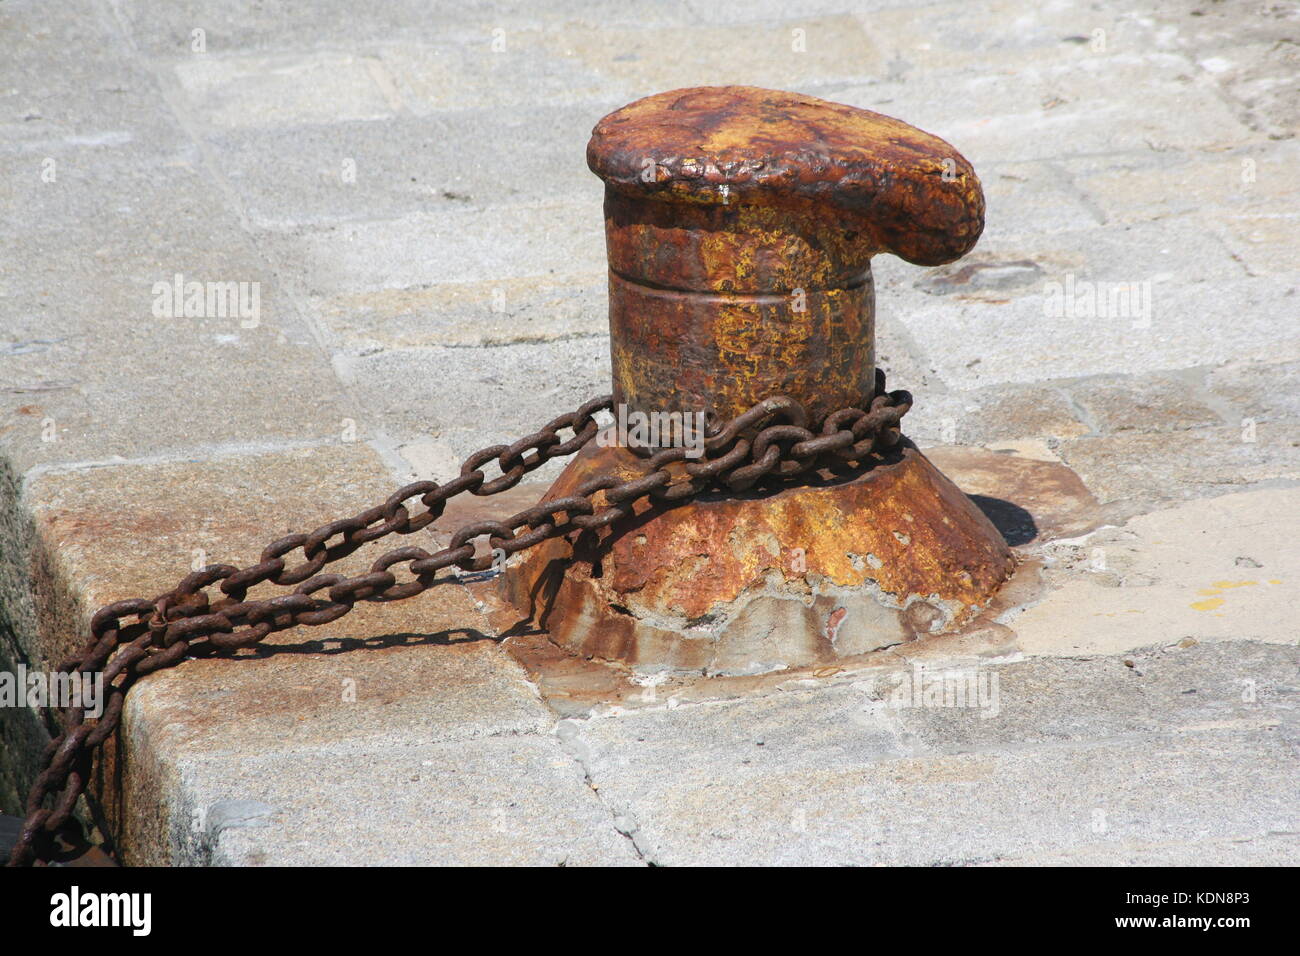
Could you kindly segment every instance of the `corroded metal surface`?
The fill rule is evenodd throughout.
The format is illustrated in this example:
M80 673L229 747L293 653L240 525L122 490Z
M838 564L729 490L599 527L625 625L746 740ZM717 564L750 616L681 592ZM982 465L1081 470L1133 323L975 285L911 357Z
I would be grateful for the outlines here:
M973 247L982 229L985 203L971 164L946 142L891 117L798 94L739 86L682 89L647 97L610 114L597 124L587 150L588 166L614 190L625 195L716 206L740 200L759 202L810 200L827 233L843 224L836 211L855 217L859 229L847 231L837 248L863 259L887 251L917 264L937 265L957 259Z
M815 424L835 408L864 405L874 387L874 305L869 273L857 287L805 292L801 313L793 311L789 294L706 294L663 289L630 282L611 272L609 281L611 346L615 401L637 411L701 411L712 421L730 419L751 404L750 395L789 394L807 407Z
M1015 565L1009 547L981 511L916 449L907 446L851 479L822 472L805 484L739 497L705 497L683 507L666 509L647 502L628 521L581 537L571 551L566 541L550 541L505 576L508 598L548 631L552 641L572 652L654 670L744 673L827 662L961 626L986 606ZM547 496L564 497L595 474L634 473L638 459L627 450L591 446L578 455Z
M926 265L947 262L965 253L980 235L984 207L980 185L968 163L945 142L884 115L794 94L744 87L719 87L675 91L643 99L605 117L595 128L587 152L589 165L606 183L605 216L610 268L610 312L615 401L639 412L697 410L727 420L766 394L787 394L818 414L868 399L873 381L874 297L869 258L886 251Z
M796 94L734 86L679 90L642 99L600 120L587 147L588 166L605 181L614 401L633 413L702 412L714 420L731 418L764 395L786 394L810 411L811 427L836 406L864 406L875 389L873 255L889 251L918 264L938 265L965 255L982 231L984 204L980 184L969 164L949 144L893 118ZM697 499L678 509L653 501L607 528L545 545L503 576L507 597L569 651L655 670L745 673L823 662L960 626L988 602L1014 566L1008 545L979 510L915 449L895 450L853 481L829 477L725 500ZM575 459L550 492L563 498L597 475L633 473L639 459L624 449L591 446Z

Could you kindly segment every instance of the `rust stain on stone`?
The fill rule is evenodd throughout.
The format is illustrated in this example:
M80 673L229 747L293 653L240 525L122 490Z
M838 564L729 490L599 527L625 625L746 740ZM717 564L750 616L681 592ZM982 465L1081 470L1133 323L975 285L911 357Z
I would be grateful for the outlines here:
M826 635L828 640L833 642L839 627L847 615L847 609L838 606L831 614L827 620L826 629Z

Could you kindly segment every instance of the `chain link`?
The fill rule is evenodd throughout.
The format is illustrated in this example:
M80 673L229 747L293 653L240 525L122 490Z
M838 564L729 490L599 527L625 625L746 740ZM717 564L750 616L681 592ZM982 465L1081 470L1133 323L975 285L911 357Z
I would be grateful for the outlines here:
M439 571L482 572L494 564L494 555L477 556L479 539L507 557L557 537L604 528L631 514L638 500L680 502L715 487L739 493L768 478L788 478L819 466L858 463L900 441L899 423L913 401L907 391L884 392L884 374L877 370L876 393L868 408L847 407L825 417L818 433L809 428L809 414L799 403L783 395L764 399L705 438L703 457L689 460L683 447L634 449L646 462L644 475L625 480L603 475L586 481L572 496L545 501L500 521L480 520L456 530L446 548L432 553L417 546L399 547L380 556L366 573L353 577L319 572L364 545L393 534L408 535L426 528L443 514L448 499L467 493L485 497L508 490L545 462L577 452L597 435L596 412L612 410L611 396L597 398L510 445L496 445L472 454L450 482L418 481L401 488L380 505L301 534L288 535L269 544L252 566L211 565L187 575L174 589L154 599L129 599L101 607L92 617L89 638L81 654L60 664L62 674L102 673L107 698L99 718L88 724L82 705L64 709L64 728L47 746L24 808L26 818L8 865L27 865L48 854L54 836L68 821L90 778L94 752L119 725L127 692L140 677L193 657L251 647L275 632L302 625L317 626L342 618L358 603L404 600L459 577ZM265 582L295 590L266 600L247 600L247 591ZM501 474L490 481L481 468L495 459ZM302 562L290 567L288 558L300 550ZM410 578L402 581L394 571L403 565ZM411 514L414 499L426 510ZM221 597L207 593L215 585Z

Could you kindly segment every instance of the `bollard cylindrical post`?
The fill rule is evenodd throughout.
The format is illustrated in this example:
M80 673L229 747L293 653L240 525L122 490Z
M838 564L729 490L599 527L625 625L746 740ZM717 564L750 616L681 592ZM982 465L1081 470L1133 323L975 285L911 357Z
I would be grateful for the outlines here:
M959 257L974 243L982 226L983 198L970 165L944 142L888 117L795 94L744 87L684 89L649 97L614 112L598 122L588 147L588 164L606 182L605 217L609 261L610 321L615 401L636 412L701 410L714 419L729 419L768 394L789 394L808 408L815 419L835 408L868 403L874 389L874 296L869 259L888 250L920 263L935 264Z
M614 396L629 414L699 414L726 421L776 393L793 397L809 411L813 429L830 410L869 405L875 387L873 255L888 251L916 264L936 265L958 258L975 245L985 209L979 182L969 164L947 143L890 117L794 94L741 86L677 90L642 99L601 119L587 147L588 166L604 181ZM830 475L743 496L705 495L674 507L643 501L625 521L538 547L501 577L506 599L547 632L549 645L645 671L745 674L830 662L964 625L985 607L1015 565L1008 546L984 514L905 439L852 476ZM548 499L571 496L594 479L637 477L643 461L630 449L598 441L580 451L549 491Z

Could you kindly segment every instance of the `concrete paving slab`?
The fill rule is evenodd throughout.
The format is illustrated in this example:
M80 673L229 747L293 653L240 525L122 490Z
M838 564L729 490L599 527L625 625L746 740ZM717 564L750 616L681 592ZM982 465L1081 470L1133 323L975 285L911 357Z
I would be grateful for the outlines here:
M1123 432L1114 435L1076 438L1060 444L1055 450L1103 503L1124 500L1147 503L1212 496L1267 483L1289 484L1300 476L1300 427L1292 422L1255 423L1243 418L1239 425L1203 428L1165 433L1157 441L1143 433Z
M1134 272L1124 283L1151 282L1151 315L1102 315L1078 298L1072 315L1052 316L1040 288L1013 298L990 301L964 301L951 295L941 301L894 302L892 309L931 360L939 375L954 389L1110 374L1138 375L1233 362L1295 361L1300 355L1300 332L1276 319L1290 310L1292 283L1264 277L1185 287L1173 282L1156 284L1147 273Z
M1275 40L1277 34L1291 26L1293 11L1282 5L1254 8L1225 5L1205 6L1194 0L1141 0L1132 7L1138 15L1151 21L1155 33L1154 40L1161 48L1185 50L1200 54L1235 43Z
M884 257L877 260L884 269L890 305L905 317L934 310L936 305L972 303L1003 305L1027 298L1038 301L1040 322L1068 317L1077 321L1129 319L1117 327L1137 330L1170 314L1171 297L1189 290L1198 294L1251 276L1215 232L1215 224L1192 216L1167 221L1102 229L1081 229L1076 221L1044 238L1022 234L991 236L981 242L978 251L956 263L935 269L899 268ZM1197 270L1187 254L1191 250L1203 265Z
M291 124L338 121L372 121L392 117L401 106L389 93L394 84L377 59L348 52L316 51L265 55L203 55L175 61L171 68L187 98L189 108L203 125L226 129L273 127Z
M898 731L908 753L967 753L1040 744L1121 738L1148 733L1279 729L1292 705L1300 656L1294 643L1279 647L1244 638L1241 645L1181 642L1120 655L1088 656L1078 648L1059 646L1054 656L1039 655L1038 663L1016 664L926 661L909 669L855 682L843 692L847 699L859 694L855 720L867 721L882 714L898 719ZM924 695L934 682L972 678L964 706L951 706L947 695L942 706L927 704ZM1086 709L1074 705L1078 700L1091 702Z
M445 209L390 221L370 221L264 236L261 243L284 263L297 288L306 293L332 295L384 289L421 288L435 282L497 282L518 277L603 271L605 267L603 228L599 206L558 203L533 206Z
M878 308L876 327L876 364L887 374L887 386L891 389L904 388L915 392L923 388L929 391L940 391L945 387L939 378L931 371L931 364L915 343L906 327Z
M136 143L167 148L176 136L178 126L159 101L159 90L150 68L131 56L129 41L118 30L105 5L55 10L27 1L8 4L0 23L0 39L7 53L0 68L0 150L52 150L68 146L97 146Z
M1288 277L1295 286L1297 272L1295 250L1295 237L1300 230L1300 214L1275 210L1254 215L1230 215L1223 217L1216 227L1225 245L1239 257L1251 275L1272 275Z
M906 418L908 434L924 448L932 444L978 445L1025 438L1056 439L1075 437L1086 434L1089 430L1064 390L1054 387L1000 387L933 395L910 411Z
M1285 172L1296 163L1298 152L1295 143L1277 142L1202 158L1197 154L1164 153L1130 159L1109 157L1066 163L1078 186L1101 208L1107 222L1139 222L1213 209L1214 215L1237 217L1251 213L1296 213L1297 195Z
M279 634L249 658L197 662L145 683L130 696L128 748L115 757L117 767L127 766L131 787L164 787L164 777L145 774L150 759L167 764L199 755L239 763L281 752L298 753L326 747L331 753L366 752L395 741L452 742L476 737L538 733L553 723L519 667L490 640L486 621L462 585L450 584L411 602L360 606L349 618L314 629ZM28 489L36 526L21 540L6 541L5 608L9 633L16 635L26 661L50 661L81 646L88 609L128 595L155 593L164 579L179 580L192 566L225 561L246 566L269 539L385 498L394 484L366 445L233 458L219 471L193 461L122 468L116 481L86 488L82 471L45 474ZM359 573L381 551L416 543L435 551L427 532L373 545L336 566L344 573ZM110 818L124 825L125 783L108 771L102 797ZM265 501L298 515L293 527L267 526ZM173 805L177 795L155 789L152 799L161 806ZM315 779L299 779L298 789L312 793ZM253 598L275 591L263 585L250 593ZM150 853L125 840L127 853Z
M74 161L64 163L64 181L42 186L41 199L19 203L20 211L45 228L28 228L23 238L7 227L0 241L13 269L6 273L0 292L6 319L0 339L0 441L21 472L34 466L147 458L207 446L315 442L342 432L344 419L356 419L310 327L301 322L291 298L227 206L207 187L200 170L182 164L137 164L139 153L108 159L97 155L83 178ZM82 219L76 208L89 196L84 209L99 218ZM117 168L134 170L117 182L110 175Z
M1299 567L1295 547L1300 490L1289 488L1232 494L1183 504L1133 518L1121 528L1107 528L1048 547L1061 577L1045 599L1010 621L1020 646L1030 654L1116 654L1159 640L1231 641L1252 640L1296 646L1298 636L1294 623L1300 608Z
M427 346L470 347L545 342L579 337L608 336L607 273L603 271L574 275L553 274L472 282L437 282L419 287L358 292L311 298L305 308L322 325L339 351L360 357L385 350Z
M1226 399L1243 418L1249 417L1261 421L1300 420L1300 363L1231 363L1209 372L1208 386L1212 394Z
M1079 188L1067 165L1057 160L1035 163L1007 163L986 165L987 174L982 178L988 210L981 245L997 254L996 240L1026 245L1026 237L1037 233L1089 229L1103 222L1104 213L1098 209L1091 196Z
M439 7L434 17L426 0L394 0L359 12L355 6L333 0L322 0L308 8L290 5L214 7L202 0L121 0L113 5L120 19L146 56L161 58L189 55L195 23L205 25L209 49L216 53L241 50L290 51L322 46L371 48L399 40L433 43L450 40L487 46L493 38L492 30L561 29L570 24L597 26L604 24L663 24L680 22L687 14L682 0L648 0L634 8L619 0L594 0L581 4L543 4L530 0L462 0L453 6Z
M727 705L701 705L567 724L568 747L584 764L605 801L624 818L645 858L658 864L946 864L991 861L1043 852L1088 849L1111 863L1125 852L1112 844L1187 842L1216 838L1248 840L1294 830L1294 751L1278 739L1273 717L1203 728L1159 717L1159 726L1145 732L1092 735L1080 725L1077 740L1047 741L1036 723L1017 724L1022 745L935 751L909 729L929 719L935 708L883 708L864 712L849 692L781 695ZM969 708L945 714L947 719L979 722L979 709ZM1017 667L1044 672L1063 665L1012 664L998 671L1009 674ZM1076 714L1078 709L1056 697L1053 704Z
M607 86L636 98L648 90L668 90L701 85L755 84L755 62L761 62L762 85L780 89L800 89L833 80L838 82L880 76L886 68L883 53L853 16L844 11L819 16L782 17L782 21L734 22L725 24L683 23L669 27L615 26L557 31L541 35L540 44L553 55L581 65L602 79Z
M362 403L383 420L386 433L404 441L431 437L448 447L453 458L460 461L481 448L511 440L510 436L529 435L556 416L574 410L590 398L610 391L609 345L606 336L538 343L465 349L402 349L335 361ZM556 475L563 462L554 461L534 473L539 479ZM394 381L406 383L401 391L391 388Z
M602 196L602 184L588 172L581 147L597 118L622 104L610 99L607 109L591 105L509 106L498 109L441 113L419 117L399 116L387 121L340 121L233 131L212 131L209 145L255 228L280 229L354 221L397 219L410 214L481 208L487 205L571 201L598 210Z
M268 643L256 658L198 662L143 685L134 696L133 724L156 751L173 755L222 755L245 757L322 747L338 752L366 750L392 742L445 742L484 736L543 732L554 721L527 683L523 671L476 627L476 613L450 585L436 593L399 605L361 607L344 621Z
M995 862L976 864L982 866L997 866L1002 865L1040 867L1057 866L1188 867L1234 867L1253 866L1276 867L1293 866L1296 859L1300 858L1300 838L1293 834L1279 833L1257 838L1239 840L1225 839L1178 843L1151 844L1135 841L1131 843L1086 847L1066 852L1053 852L1001 859Z
M1007 59L990 69L984 47L972 44L954 54L933 43L929 51L921 49L936 32L947 31L964 17L983 15L984 7L964 5L966 13L951 12L945 25L900 9L889 13L917 34L916 44L890 62L895 74L876 77L874 82L837 88L835 98L854 106L910 117L908 121L953 143L979 170L987 163L1073 159L1094 154L1178 152L1267 145L1268 134L1252 128L1235 105L1226 102L1215 79L1182 55L1145 49L1114 51L1115 33L1107 33L1108 53L1091 54L1091 30L1107 28L1102 24L1089 25L1080 42L1060 38L1022 54L1025 62L1016 66L1016 51L1005 51ZM994 43L1017 43L1027 31L1011 29ZM1141 101L1128 98L1134 83L1142 85ZM977 72L968 66L976 57L986 60ZM927 65L930 55L941 62Z
M552 738L526 735L497 737L449 744L410 744L346 754L312 750L240 759L186 757L175 767L159 761L168 799L158 817L134 816L140 837L131 841L142 850L129 858L140 865L449 866L483 865L576 866L642 865L640 858L586 782L579 767ZM150 809L160 795L147 786L148 769L136 766L132 798Z
M821 16L843 12L847 6L840 0L807 0L796 5L780 0L752 0L740 5L707 2L707 0L686 0L691 16L707 23L729 23L745 21L759 21L787 19L794 15ZM853 11L860 14L877 12L899 7L909 7L913 9L933 8L939 6L940 0L862 0L852 6Z
M0 152L0 192L5 202L5 216L0 219L0 234L22 256L34 241L57 239L62 243L83 245L87 252L102 249L144 251L147 239L166 236L181 244L239 229L238 219L213 196L201 168L203 159L197 148L177 131L162 142L142 142L124 136L120 141L83 142L74 137L36 149Z
M15 628L26 652L39 661L59 658L80 648L89 614L99 605L134 596L154 596L196 568L215 563L253 564L267 543L286 534L308 531L343 514L353 514L386 499L396 486L377 455L363 443L327 446L96 469L49 472L32 479L22 493L24 510L12 526L20 535L5 544L12 563L7 570L39 597L42 613L38 628ZM400 544L430 545L427 531L403 538ZM340 563L341 567L366 567L367 559L359 553Z
M1100 376L1068 385L1068 392L1091 431L1107 433L1135 430L1148 433L1240 423L1240 418L1219 407L1212 397L1204 392L1198 381L1203 375L1194 373L1188 376L1147 376L1137 379L1115 376Z
M1293 73L1300 64L1300 58L1285 38L1287 29L1294 29L1294 10L1278 7L1256 8L1256 24L1264 24L1258 35L1260 42L1248 43L1232 42L1217 44L1197 45L1191 52L1200 68L1212 75L1227 97L1241 105L1237 112L1244 123L1274 139L1283 139L1293 137L1300 114L1300 97L1291 84L1277 82L1277 76Z
M264 545L283 534L303 531L386 498L396 485L376 455L365 444L342 444L258 454L245 450L197 454L187 459L132 465L47 471L24 479L8 466L0 470L3 506L0 510L0 666L12 670L20 661L32 669L46 668L83 647L91 613L101 605L130 597L151 597L172 586L197 566L226 562L246 566L256 561ZM451 616L442 618L425 602L426 625L418 628L388 608L357 611L360 619L372 614L376 635L441 634L446 641L481 636L484 623L466 591L450 584L436 598ZM0 762L0 796L10 808L33 775L44 729L27 709L1 708L0 729L6 740L25 744L6 751L26 759ZM285 643L311 645L313 633L295 632ZM369 561L361 553L348 560L354 574ZM417 534L401 543L431 544L431 534ZM235 707L258 708L260 695Z
M947 70L960 70L1007 75L1056 66L1074 67L1084 63L1115 62L1148 50L1152 31L1129 7L1119 10L1050 3L1031 12L1012 0L996 0L972 5L951 0L941 3L905 4L872 4L856 12L865 29L882 38L895 58L919 74Z
M470 43L385 44L379 54L384 72L391 78L395 105L417 116L458 109L490 109L514 106L521 102L520 75L526 71L530 77L526 100L531 103L554 104L590 101L601 102L612 93L610 82L589 64L582 62L562 47L548 43L553 32L517 29L509 25L495 24ZM558 34L566 37L571 30L565 29Z

